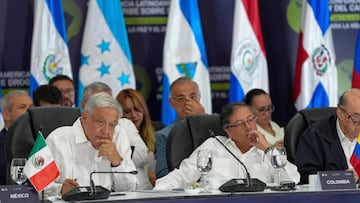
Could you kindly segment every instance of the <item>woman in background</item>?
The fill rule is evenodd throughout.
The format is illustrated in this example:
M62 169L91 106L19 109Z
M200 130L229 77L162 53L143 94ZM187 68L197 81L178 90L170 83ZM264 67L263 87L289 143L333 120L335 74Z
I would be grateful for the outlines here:
M271 116L275 108L274 104L273 106L269 96L264 90L260 89L251 89L246 95L243 102L251 106L254 112L257 117L257 127L258 131L264 135L270 145L277 146L283 146L284 133L284 129L277 124L271 120Z
M149 152L149 162L146 168L150 181L154 185L155 183L155 160L154 156L155 150L155 129L151 120L149 112L147 106L143 97L139 91L132 89L124 89L117 95L116 99L123 108L123 116L133 122L138 130L140 135L148 148ZM158 123L158 125L163 127L163 125Z

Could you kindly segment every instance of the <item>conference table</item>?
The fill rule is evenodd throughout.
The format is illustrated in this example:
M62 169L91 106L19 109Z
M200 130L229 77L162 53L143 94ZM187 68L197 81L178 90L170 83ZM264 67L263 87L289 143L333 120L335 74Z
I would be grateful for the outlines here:
M356 203L360 202L360 190L344 190L322 191L311 186L307 185L300 185L296 186L296 190L288 191L273 191L269 189L266 189L262 192L247 192L225 193L215 190L214 190L209 193L198 193L198 191L187 190L185 191L181 190L167 191L137 191L131 192L111 193L108 199L85 201L80 202L121 202L144 203L160 202L161 203L219 203L217 202L230 203L240 202L259 203L265 202L268 203L320 203L324 202L339 203ZM66 202L57 197L49 197L48 200L55 203L61 203Z

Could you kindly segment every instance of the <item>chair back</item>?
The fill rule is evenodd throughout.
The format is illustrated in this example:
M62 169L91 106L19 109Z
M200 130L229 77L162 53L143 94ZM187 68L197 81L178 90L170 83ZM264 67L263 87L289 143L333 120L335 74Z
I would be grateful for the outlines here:
M334 107L330 107L326 108L317 108L305 109L301 110L295 114L285 127L284 146L286 147L288 159L291 162L296 164L295 155L300 135L302 134L309 125L316 121L324 119L336 114L336 108Z
M213 131L217 135L223 135L223 133L219 117L216 113L211 115L206 114L204 115L195 115L189 116L175 124L169 135L166 148L167 154L167 158L168 170L171 171L176 168L178 168L183 159L189 157L192 152L207 139L210 137L209 129Z
M75 121L81 114L79 109L77 108L58 106L47 106L45 107L35 107L30 109L25 113L17 118L11 125L8 130L7 134L5 138L5 150L8 168L9 167L12 159L16 157L17 158L27 158L32 148L37 136L40 129L45 139L54 129L63 126L67 126L72 125Z

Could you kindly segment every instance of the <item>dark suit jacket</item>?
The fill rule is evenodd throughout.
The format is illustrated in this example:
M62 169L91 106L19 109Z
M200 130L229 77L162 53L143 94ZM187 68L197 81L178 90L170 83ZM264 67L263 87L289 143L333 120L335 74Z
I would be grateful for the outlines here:
M3 130L0 131L0 185L5 185L6 183L6 178L7 164L5 150L5 136L7 132L7 131L4 127Z
M295 157L296 164L298 167L299 172L301 176L300 183L304 184L308 183L308 175L315 174L319 171L338 170L344 170L348 168L347 161L338 136L336 126L336 121L337 117L334 115L329 118L322 120L317 121L308 127L300 137Z

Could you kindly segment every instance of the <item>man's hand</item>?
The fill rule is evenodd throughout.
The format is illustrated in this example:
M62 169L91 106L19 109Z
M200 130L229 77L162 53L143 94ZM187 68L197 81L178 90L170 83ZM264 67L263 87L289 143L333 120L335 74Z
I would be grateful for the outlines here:
M250 145L254 146L259 149L264 151L265 150L270 146L263 134L256 130L251 130L248 136L250 140Z
M186 115L198 115L205 114L205 112L204 108L199 101L192 99L187 99L185 103L185 111Z
M61 195L62 195L74 188L79 186L78 181L77 183L76 179L65 179L62 185L61 191Z
M119 153L114 142L111 140L107 139L103 139L99 141L102 143L98 149L99 150L98 155L98 157L102 157L103 156L107 158L111 163L114 167L118 166L121 164L122 158Z

